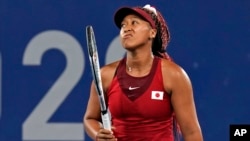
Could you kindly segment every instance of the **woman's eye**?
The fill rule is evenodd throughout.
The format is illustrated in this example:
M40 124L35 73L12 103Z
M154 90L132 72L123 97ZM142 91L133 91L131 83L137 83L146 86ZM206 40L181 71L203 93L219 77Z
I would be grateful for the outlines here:
M133 25L137 23L137 21L132 21L132 23Z
M124 27L126 25L124 24L122 22L120 27Z

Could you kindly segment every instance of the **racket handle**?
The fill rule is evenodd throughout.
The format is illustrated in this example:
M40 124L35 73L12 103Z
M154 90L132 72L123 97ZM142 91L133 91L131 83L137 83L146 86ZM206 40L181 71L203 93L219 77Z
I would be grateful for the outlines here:
M104 129L107 129L111 131L111 123L110 116L108 112L105 113L100 115L102 115L102 121Z

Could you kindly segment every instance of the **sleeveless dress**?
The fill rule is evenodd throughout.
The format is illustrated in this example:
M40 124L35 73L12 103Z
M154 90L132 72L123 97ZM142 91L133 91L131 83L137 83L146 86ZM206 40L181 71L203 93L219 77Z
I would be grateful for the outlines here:
M116 71L115 75L107 92L108 103L108 107L110 111L111 115L112 125L115 127L114 134L119 141L173 141L173 110L171 106L170 98L169 94L165 92L163 85L163 81L161 67L161 59L155 56L154 58L152 67L149 74L145 76L141 77L134 77L127 74L126 69L126 58L124 58L120 61Z

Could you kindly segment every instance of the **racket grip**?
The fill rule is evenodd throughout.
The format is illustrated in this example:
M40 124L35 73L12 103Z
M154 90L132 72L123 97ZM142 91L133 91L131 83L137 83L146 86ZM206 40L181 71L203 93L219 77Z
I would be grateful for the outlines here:
M111 131L111 123L110 116L108 112L105 113L100 115L102 115L102 121L104 129L107 129Z

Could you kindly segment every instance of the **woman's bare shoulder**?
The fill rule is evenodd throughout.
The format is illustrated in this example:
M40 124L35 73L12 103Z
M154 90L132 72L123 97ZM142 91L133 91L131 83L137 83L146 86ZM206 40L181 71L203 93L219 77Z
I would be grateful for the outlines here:
M172 61L164 59L162 59L162 72L164 84L165 88L169 91L173 91L171 90L178 84L185 83L189 83L189 78L187 74L183 68L179 65Z
M165 59L162 59L162 70L164 74L170 74L183 73L183 68L179 65L177 64L173 61Z
M106 65L101 68L101 71L102 75L108 75L109 73L109 75L113 73L115 73L116 69L119 64L120 60L113 62Z
M120 61L119 60L112 63L106 65L101 68L101 74L103 85L104 92L105 90L106 92L109 87L112 81L115 74L115 73Z

